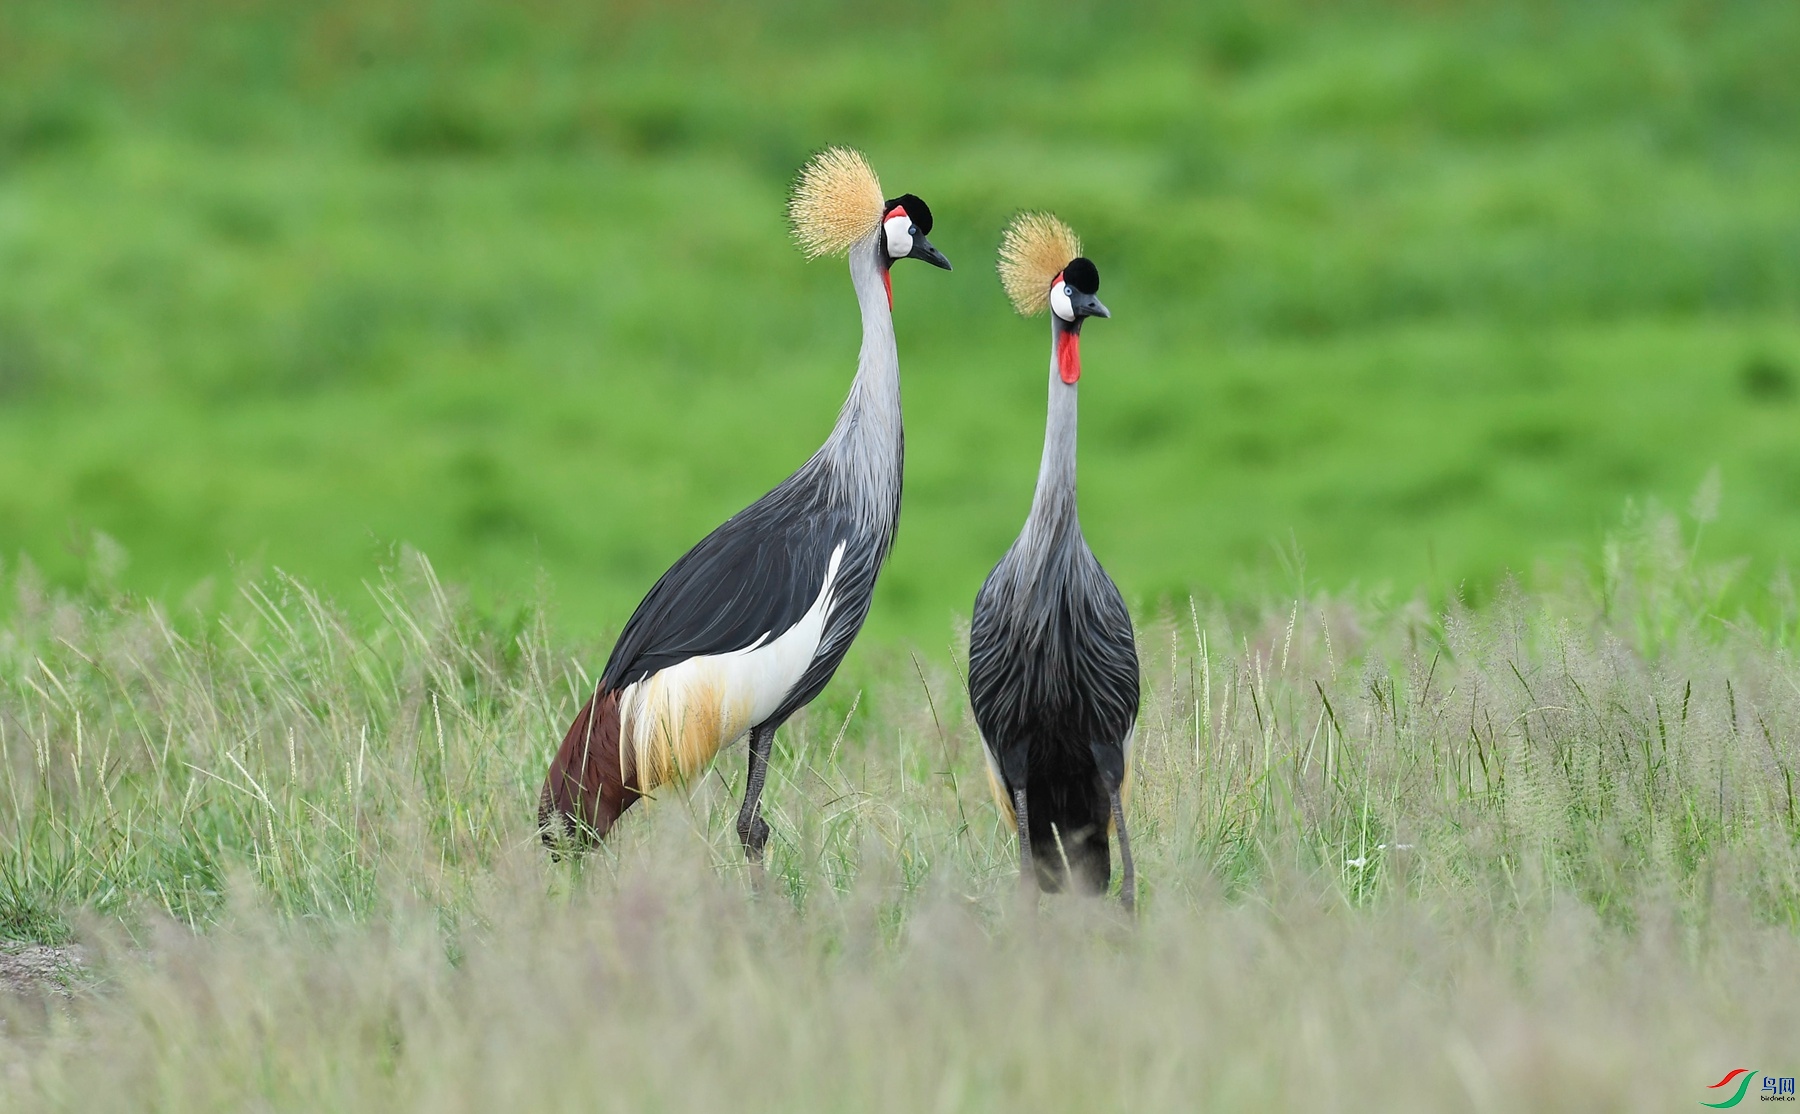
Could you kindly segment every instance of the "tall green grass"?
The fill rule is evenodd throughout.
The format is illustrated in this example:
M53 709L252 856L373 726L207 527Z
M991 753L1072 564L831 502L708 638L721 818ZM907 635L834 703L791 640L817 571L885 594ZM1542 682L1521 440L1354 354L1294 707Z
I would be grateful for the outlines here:
M96 586L77 597L19 577L16 616L0 629L0 936L88 943L96 967L71 1006L13 1004L0 1044L7 1108L634 1109L738 1102L762 1109L1237 1108L1328 1096L1347 1109L1568 1109L1686 1101L1739 1061L1779 1058L1793 1018L1800 847L1793 792L1800 686L1791 653L1800 615L1772 602L1768 624L1719 619L1724 571L1693 563L1693 531L1648 512L1621 529L1591 571L1537 593L1511 587L1482 609L1318 595L1251 608L1198 603L1140 624L1147 683L1129 812L1144 894L1135 931L1109 905L1066 897L1019 909L1013 843L995 814L957 671L893 651L840 682L780 735L766 804L774 830L767 887L753 892L733 835L742 749L731 751L698 784L637 807L603 849L578 863L551 864L532 830L536 786L551 746L590 680L535 619L497 629L414 556L370 589L374 618L355 619L294 580L249 580L217 611L169 611Z
M165 924L144 939L96 949L113 974L102 995L35 1017L15 1006L0 1044L0 1094L13 1110L675 1110L1249 1110L1311 1102L1351 1111L1678 1109L1719 1095L1705 1088L1736 1066L1790 1072L1797 951L1793 935L1762 930L1728 895L1699 930L1665 918L1629 937L1597 922L1584 906L1545 897L1521 917L1403 903L1349 911L1334 895L1291 877L1250 906L1164 900L1134 934L1097 910L1063 905L991 926L957 893L934 895L896 932L883 923L888 888L873 877L801 918L695 866L703 845L678 832L600 889L564 904L545 904L533 865L516 862L481 894L482 924L448 952L433 917L414 907L374 926L307 926L239 905L231 930L200 939Z
M1355 907L1387 892L1508 909L1538 892L1561 892L1629 928L1639 902L1656 898L1698 917L1722 875L1763 921L1800 926L1794 787L1800 684L1789 657L1794 615L1768 625L1715 618L1730 570L1698 567L1670 517L1650 514L1613 542L1592 578L1538 597L1514 586L1483 610L1317 596L1255 610L1198 604L1142 623L1139 646L1149 681L1136 741L1133 828L1151 907L1197 887L1244 895L1283 871L1317 879ZM18 613L2 634L0 931L54 942L79 910L129 918L151 912L203 929L220 914L233 870L284 915L359 920L384 913L400 892L458 916L476 879L535 845L535 794L551 747L593 681L582 664L598 655L549 640L539 615L500 629L443 586L417 555L369 590L379 619L355 620L295 580L247 581L221 614L173 612L98 588L70 597L20 577ZM802 912L823 895L849 893L873 844L898 857L897 909L946 884L985 904L1012 892L1013 850L995 815L959 672L895 650L845 675L778 738L771 869L784 899ZM589 870L628 866L660 815L704 839L707 859L734 873L740 856L730 833L742 754L727 754L691 789L639 809Z

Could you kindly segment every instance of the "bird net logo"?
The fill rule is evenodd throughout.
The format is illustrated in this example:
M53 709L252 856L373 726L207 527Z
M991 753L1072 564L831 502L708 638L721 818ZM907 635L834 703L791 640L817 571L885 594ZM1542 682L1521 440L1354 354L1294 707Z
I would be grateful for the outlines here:
M1796 1078L1792 1076L1778 1077L1750 1069L1736 1068L1708 1088L1722 1096L1721 1101L1702 1101L1701 1105L1713 1108L1728 1108L1737 1106L1748 1094L1751 1083L1761 1076L1760 1100L1766 1102L1772 1101L1791 1102L1796 1100Z

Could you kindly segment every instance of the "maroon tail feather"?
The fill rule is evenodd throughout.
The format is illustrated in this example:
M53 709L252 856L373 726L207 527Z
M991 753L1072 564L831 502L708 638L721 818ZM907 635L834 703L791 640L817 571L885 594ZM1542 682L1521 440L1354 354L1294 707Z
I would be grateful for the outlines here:
M541 797L538 820L543 840L553 848L570 839L589 846L605 836L618 817L641 795L625 783L621 774L619 697L617 692L596 692L576 716L551 764Z

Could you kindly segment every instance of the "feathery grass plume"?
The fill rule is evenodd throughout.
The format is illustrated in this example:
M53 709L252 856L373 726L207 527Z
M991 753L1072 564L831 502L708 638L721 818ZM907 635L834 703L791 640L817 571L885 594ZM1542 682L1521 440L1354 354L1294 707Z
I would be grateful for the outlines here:
M1079 237L1054 215L1043 212L1027 212L1017 215L1006 230L999 253L997 268L1003 287L1020 315L1031 316L1043 311L1048 303L1050 282L1069 262L1083 254Z
M875 173L863 153L849 147L830 147L815 154L800 171L788 201L788 214L792 231L803 253L809 258L846 252L854 243L871 233L880 223L885 196Z

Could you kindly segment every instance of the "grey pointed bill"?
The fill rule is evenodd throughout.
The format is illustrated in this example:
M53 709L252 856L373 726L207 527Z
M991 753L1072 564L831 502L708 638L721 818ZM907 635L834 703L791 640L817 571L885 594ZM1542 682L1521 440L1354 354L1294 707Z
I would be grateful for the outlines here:
M920 260L947 271L953 270L951 263L922 233L914 233L913 238L913 246L907 257Z

